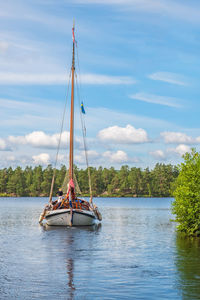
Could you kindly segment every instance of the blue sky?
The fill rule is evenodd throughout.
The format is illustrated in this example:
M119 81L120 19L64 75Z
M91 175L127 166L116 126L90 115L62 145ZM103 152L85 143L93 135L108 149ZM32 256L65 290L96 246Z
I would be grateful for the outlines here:
M76 70L80 85L80 94L85 106L86 113L85 118L87 130L89 162L93 166L114 167L118 168L125 164L144 168L148 166L152 168L157 162L177 164L182 161L181 156L193 146L199 151L200 137L199 113L200 109L199 97L200 93L199 85L200 69L199 51L200 41L200 1L173 0L56 0L17 0L1 1L0 22L0 140L0 167L33 165L54 163L64 105L66 97L71 60L72 43L71 30L74 17L75 22L80 72L77 64ZM76 144L75 163L80 167L84 167L83 147L81 138L78 101L76 101ZM66 143L68 139L68 115L64 127L59 160L59 164L66 163L68 155L68 149Z

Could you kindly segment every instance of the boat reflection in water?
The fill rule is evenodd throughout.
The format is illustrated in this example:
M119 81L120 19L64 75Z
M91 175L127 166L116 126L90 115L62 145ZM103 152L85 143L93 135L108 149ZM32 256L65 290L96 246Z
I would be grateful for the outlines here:
M74 263L74 262L72 258L69 258L67 261L67 270L68 278L69 294L69 298L70 300L74 298L74 294L75 288L73 280Z
M102 225L101 223L96 223L91 226L92 225L88 226L77 226L73 228L66 226L67 227L55 226L49 226L49 225L45 223L46 224L42 224L38 225L42 228L43 231L59 231L63 232L70 231L70 232L74 230L92 231L96 231L100 230L100 229Z
M194 300L196 299L200 299L200 238L190 238L186 237L179 233L178 232L176 239L176 252L175 263L178 273L178 278L177 287L180 291L182 295L182 299L190 299Z
M92 263L92 258L88 250L95 251L93 243L93 238L96 233L101 229L101 222L92 226L69 227L57 226L49 226L45 224L40 227L43 233L48 232L48 236L49 237L45 236L46 246L48 249L48 255L50 255L50 259L56 263L58 268L60 269L60 273L67 273L67 286L66 291L67 295L67 299L71 300L75 298L77 288L75 283L79 280L79 276L85 277L90 276L90 267ZM76 270L76 264L84 266L80 275ZM85 239L89 244L85 245Z

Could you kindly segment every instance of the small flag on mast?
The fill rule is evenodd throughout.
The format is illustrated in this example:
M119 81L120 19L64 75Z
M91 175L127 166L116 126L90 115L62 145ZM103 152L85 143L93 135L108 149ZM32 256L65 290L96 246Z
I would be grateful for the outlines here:
M85 110L83 104L83 102L81 102L81 111L84 115L85 114Z

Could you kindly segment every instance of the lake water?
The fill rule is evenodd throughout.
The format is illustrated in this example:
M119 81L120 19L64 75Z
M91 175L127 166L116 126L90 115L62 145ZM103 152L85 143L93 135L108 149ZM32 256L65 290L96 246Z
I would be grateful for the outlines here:
M117 199L112 198L94 199L103 215L102 224L87 228L47 227L38 225L38 218L48 198L0 198L0 299L41 299L144 299L200 299L200 241L196 239L187 239L176 233L175 223L169 221L172 217L170 209L172 199L125 198Z

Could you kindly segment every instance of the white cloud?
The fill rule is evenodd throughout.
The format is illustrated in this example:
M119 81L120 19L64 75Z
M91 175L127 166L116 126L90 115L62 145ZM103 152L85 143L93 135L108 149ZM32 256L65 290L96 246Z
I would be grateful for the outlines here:
M179 144L192 144L200 142L200 137L194 138L193 138L189 136L184 133L178 132L161 132L160 134L163 139L164 137L164 142L168 144L170 143Z
M109 151L104 152L103 155L104 158L109 160L109 162L114 163L125 163L129 161L128 155L124 151L118 150L117 152L113 152Z
M168 149L168 152L175 153L179 155L180 156L184 155L186 152L190 152L191 150L191 148L187 145L182 144L178 145L176 148L172 148Z
M167 72L157 72L148 76L148 78L153 79L151 80L156 80L165 82L177 85L186 86L187 84L184 80L183 76L182 76L178 74Z
M179 144L176 148L167 148L165 151L161 150L157 150L150 152L150 155L154 157L154 158L158 160L162 160L164 161L171 157L176 156L182 157L186 152L190 152L191 150L191 148L187 145L183 144Z
M100 154L96 151L92 150L88 150L87 153L89 161L89 163L96 162L97 159L100 158ZM75 162L81 164L86 164L85 152L83 151L79 152L81 153L75 155Z
M98 136L99 139L104 142L114 143L123 144L127 144L144 143L149 141L147 133L144 129L141 128L137 129L130 125L127 125L125 128L117 126L115 126L109 127L99 131Z
M19 145L25 145L26 143L25 137L21 136L16 136L18 137L13 136L9 136L8 139L9 142L14 145L18 144Z
M0 138L0 151L5 151L10 150L10 149L6 143L6 141L4 139Z
M105 165L112 163L116 163L118 164L132 162L138 163L136 162L140 161L136 158L129 158L126 152L119 150L115 152L109 151L107 151L103 153L99 153L96 151L91 150L87 151L89 162L90 163ZM75 162L80 164L84 164L86 163L84 150L83 152L82 150L79 154L75 155Z
M89 158L93 159L98 157L99 155L99 153L97 151L93 150L87 150L87 154ZM84 151L83 152L84 154Z
M23 84L32 85L50 85L54 84L57 85L61 85L66 84L67 80L67 78L66 74L58 73L51 74L49 73L38 74L36 73L17 73L7 72L3 72L1 73L0 74L0 84L7 85L12 85L10 84L19 85L25 85ZM112 76L97 74L82 74L81 77L81 83L83 84L102 85L124 85L135 84L136 82L133 78L126 76Z
M200 143L200 135L199 137L195 138L196 143Z
M50 160L50 157L48 153L40 153L42 154L32 156L33 162L36 164L40 164L45 165L49 164Z
M0 139L0 150L5 150L6 148L6 144L4 140L2 139Z
M176 98L161 96L149 94L143 93L137 93L133 95L130 95L130 98L149 103L157 104L172 107L177 107L175 108L181 107L180 100Z
M159 150L155 150L157 151L150 152L150 156L151 154L155 159L162 160L166 160L166 158L167 158L165 153L163 152L165 151Z
M5 167L7 167L9 163L9 166L13 166L14 167L22 165L24 166L31 165L33 162L33 158L31 158L31 155L23 154L16 153L16 155L6 155L2 157L1 158L1 165L5 165Z
M31 133L24 136L10 136L8 137L8 141L13 145L29 145L33 147L44 148L52 149L57 148L60 137L60 134L56 133L56 134L49 135L42 131L35 131ZM65 131L64 131L61 136L61 140L60 147L62 148L66 148L67 144L68 142L69 144L69 132ZM79 137L75 137L76 148L77 147L82 149L82 145Z
M54 148L56 148L58 145L59 138L59 134L48 135L41 131L35 131L25 136L25 141L26 143L35 147ZM66 145L68 140L69 140L69 133L67 132L63 132L62 135L61 139L61 143Z

